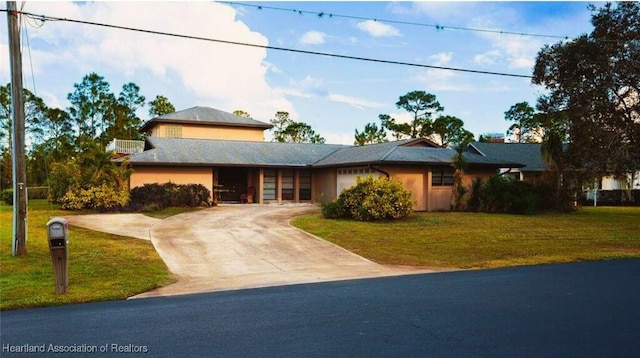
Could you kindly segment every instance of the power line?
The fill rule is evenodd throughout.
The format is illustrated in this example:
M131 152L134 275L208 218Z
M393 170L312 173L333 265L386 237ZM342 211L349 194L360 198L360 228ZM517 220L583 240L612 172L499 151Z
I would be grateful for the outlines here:
M57 21L75 23L137 32L172 37L211 42L274 50L313 55L337 58L356 60L379 63L443 70L480 74L501 76L532 79L532 76L527 75L487 71L461 68L438 66L398 61L335 54L323 52L311 51L280 47L225 40L216 39L198 36L180 34L122 26L88 21L42 15L18 11L16 12L26 16L33 20L44 22L49 21ZM4 8L2 11L7 12Z
M489 33L509 35L515 35L531 37L551 38L569 40L571 37L565 36L519 32L464 27L422 23L365 17L332 13L311 11L300 10L289 8L284 8L236 2L222 1L214 1L216 2L233 6L236 5L256 8L260 10L266 9L270 10L281 11L300 14L300 15L307 14L313 15L322 18L342 18L360 20L367 20L384 23L417 26L434 28L437 30L443 30L448 29L466 31Z

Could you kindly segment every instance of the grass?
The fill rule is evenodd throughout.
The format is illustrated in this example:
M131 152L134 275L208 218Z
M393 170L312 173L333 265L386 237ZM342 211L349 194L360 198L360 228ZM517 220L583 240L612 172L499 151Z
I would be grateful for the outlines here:
M150 242L142 240L103 233L70 226L69 251L69 289L65 294L56 295L55 291L53 271L46 234L46 223L51 217L73 215L74 212L62 211L43 200L30 200L28 208L27 256L12 257L12 206L0 205L0 310L122 299L171 283L174 279ZM160 215L170 215L168 211Z
M417 213L405 220L394 222L371 223L324 219L319 213L296 218L291 222L295 226L381 264L419 266L438 268L489 268L536 264L640 257L640 207L585 207L572 214L548 214L529 216L475 213L441 212Z

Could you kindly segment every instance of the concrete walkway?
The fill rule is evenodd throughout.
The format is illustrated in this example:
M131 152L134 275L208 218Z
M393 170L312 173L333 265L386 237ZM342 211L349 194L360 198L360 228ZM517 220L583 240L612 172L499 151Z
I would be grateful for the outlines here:
M140 226L132 232L139 234L146 230L154 246L172 273L178 277L176 283L133 297L135 298L206 292L223 290L374 277L431 272L435 270L383 266L356 255L335 245L299 230L289 225L291 217L319 211L316 206L223 205L217 207L177 215L161 220L149 218L139 214L85 216L84 220L76 219L82 217L70 217L70 224L123 235L114 231L119 225L113 222L119 215L122 219L122 227ZM101 223L105 225L102 229L98 227Z

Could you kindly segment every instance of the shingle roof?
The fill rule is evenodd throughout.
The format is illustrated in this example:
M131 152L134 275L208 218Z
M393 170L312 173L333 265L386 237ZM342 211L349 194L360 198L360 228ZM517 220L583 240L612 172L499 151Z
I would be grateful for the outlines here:
M541 143L495 143L473 142L469 145L475 152L488 158L493 158L497 160L502 160L516 162L525 165L520 171L544 171L547 167L542 158L541 151Z
M362 146L354 146L323 144L262 142L221 140L163 138L158 137L148 137L147 141L151 149L129 156L132 165L147 165L234 166L323 167L374 164L398 164L443 165L450 164L455 153L452 149L420 146L410 146L415 140L405 140ZM466 153L466 158L469 163L502 167L520 167L511 161L502 160L473 153Z
M308 166L344 146L338 145L299 143L284 143L245 141L193 139L183 139L152 137L146 138L152 148L143 152L129 157L132 164L162 165L170 164L175 165L197 165L208 166L212 165L245 166L268 166L295 167Z
M155 117L146 122L140 129L141 133L147 130L155 123L193 123L208 124L224 126L251 127L267 129L272 128L272 125L264 122L258 121L254 119L236 115L208 107L197 106L191 108Z

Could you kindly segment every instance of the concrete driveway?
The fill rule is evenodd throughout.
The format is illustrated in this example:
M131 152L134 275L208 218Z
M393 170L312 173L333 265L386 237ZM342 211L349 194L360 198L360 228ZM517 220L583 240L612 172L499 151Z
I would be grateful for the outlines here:
M136 296L135 298L206 292L223 290L374 277L431 272L435 270L383 266L356 255L335 245L292 227L288 222L292 217L320 211L316 206L223 205L209 209L181 214L161 220L127 214L122 215L123 227L140 226L134 231L139 234L147 230L154 246L171 271L179 279L176 283ZM80 220L76 217L69 217L70 224L113 233L119 225L113 222L119 215L100 215L99 219ZM101 223L106 223L103 229L95 227Z

